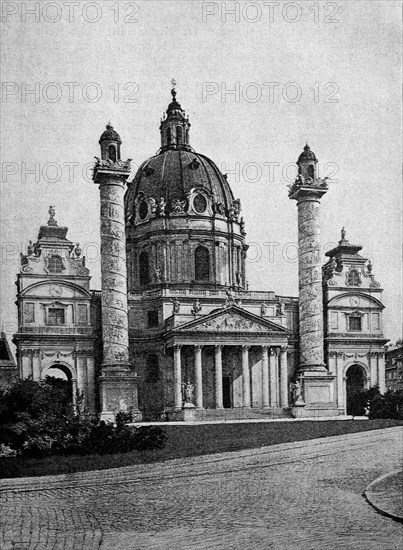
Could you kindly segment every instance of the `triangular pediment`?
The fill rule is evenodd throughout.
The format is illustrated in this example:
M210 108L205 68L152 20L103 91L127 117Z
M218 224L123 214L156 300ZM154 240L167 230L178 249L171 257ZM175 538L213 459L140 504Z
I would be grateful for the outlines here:
M224 309L216 310L207 315L184 324L174 329L174 333L190 332L211 333L258 333L263 334L276 333L285 337L291 332L289 330L266 319L262 319L256 315L236 306L232 306Z

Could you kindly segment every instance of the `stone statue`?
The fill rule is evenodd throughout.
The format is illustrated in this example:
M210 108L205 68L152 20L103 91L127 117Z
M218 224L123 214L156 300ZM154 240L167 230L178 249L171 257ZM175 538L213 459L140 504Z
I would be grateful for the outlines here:
M155 217L157 209L157 205L156 201L152 196L148 201L150 208L150 215Z
M173 213L184 213L185 205L186 205L186 201L182 201L179 199L175 199L172 204L173 204Z
M242 216L239 223L240 225L240 229L241 235L245 236L246 235L245 226L245 222L243 217Z
M165 209L166 211L166 202L164 198L162 196L159 201L159 213L161 217L164 217L166 214Z
M50 217L48 221L48 225L53 225L53 226L57 225L57 223L55 219L54 220L55 212L55 208L54 206L50 206L48 212Z
M193 302L193 306L192 313L195 314L201 311L202 307L198 299L197 299Z
M239 271L237 271L235 275L236 275L236 280L237 286L241 286L241 277Z
M27 254L28 256L32 256L34 253L34 246L32 245L32 241L30 240L28 245L27 248Z
M341 239L344 240L345 240L346 236L346 231L344 225L343 228L341 230Z
M302 391L302 387L300 381L296 380L295 383L291 382L290 387L291 387L292 395L292 402L294 405L303 404Z
M285 303L282 301L280 301L277 305L277 315L280 316L284 316L285 314Z
M265 303L262 303L261 306L261 315L266 315L266 313L267 307Z
M224 205L220 202L219 202L215 204L215 210L218 214L223 215L224 213Z
M173 313L179 313L180 309L180 302L176 296L173 300L172 298L171 301L173 304Z
M193 404L193 397L194 385L191 384L188 379L188 381L183 386L184 395L184 399L185 403L189 404Z
M367 270L370 275L372 272L373 266L371 261L369 259L367 266Z

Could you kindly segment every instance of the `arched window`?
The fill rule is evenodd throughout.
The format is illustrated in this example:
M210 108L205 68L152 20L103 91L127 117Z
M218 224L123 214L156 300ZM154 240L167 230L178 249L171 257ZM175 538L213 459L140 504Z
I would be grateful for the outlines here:
M195 251L195 279L198 281L206 281L210 279L210 262L209 253L208 249L202 246L198 246Z
M176 128L176 132L177 144L181 144L183 140L183 131L181 126L177 126Z
M115 146L111 145L110 145L108 149L108 155L109 159L113 162L116 162L117 159L116 154L116 150Z
M314 178L314 167L313 165L309 165L308 168L308 176L312 178L313 180Z
M167 130L167 143L168 145L171 144L172 140L172 137L171 128L168 127Z
M347 284L350 286L359 286L360 284L360 279L359 274L355 269L351 269L347 276Z
M55 255L53 255L49 258L48 265L48 271L52 273L62 273L63 269L63 264L62 260L59 256Z
M142 251L139 256L139 271L140 285L143 286L147 285L149 282L149 259L148 254L146 251Z
M146 370L146 374L145 381L148 383L156 383L159 379L159 368L158 357L156 354L152 354L147 357Z

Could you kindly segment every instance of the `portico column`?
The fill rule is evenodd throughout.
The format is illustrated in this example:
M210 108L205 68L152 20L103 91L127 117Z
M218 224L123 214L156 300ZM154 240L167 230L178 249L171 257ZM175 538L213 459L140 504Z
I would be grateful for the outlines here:
M174 395L175 409L182 409L182 402L181 379L181 345L175 345L174 348Z
M250 383L249 360L249 346L244 345L242 348L242 364L243 386L243 408L250 408L251 404L250 403Z
M280 369L281 397L280 395L281 403L281 408L288 408L288 379L287 356L287 346L281 346L279 359L280 363Z
M216 409L223 409L223 397L222 374L222 345L215 345L215 380L216 400L215 398L216 405Z
M195 371L196 393L196 407L200 409L203 408L203 399L202 376L202 345L195 345Z
M277 387L277 380L276 357L276 351L274 348L270 348L269 364L270 376L270 407L278 407L278 403L277 394L278 394Z
M262 346L262 400L262 404L263 408L269 408L269 381L268 358L268 346Z

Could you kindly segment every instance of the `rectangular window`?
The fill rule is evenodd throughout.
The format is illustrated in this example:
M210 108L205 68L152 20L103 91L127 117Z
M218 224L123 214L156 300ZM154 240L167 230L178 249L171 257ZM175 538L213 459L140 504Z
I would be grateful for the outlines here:
M24 306L24 322L27 323L33 323L35 322L35 318L34 305L33 303L25 303Z
M61 308L49 308L48 313L48 324L51 325L64 325L65 323L65 310Z
M150 310L152 311L148 311L148 326L151 327L155 327L159 325L158 312L158 310Z
M349 331L361 331L362 329L362 320L360 316L350 316L349 319Z
M78 303L77 309L77 313L78 313L77 317L77 321L78 325L87 326L88 324L88 312L87 305L79 304Z

